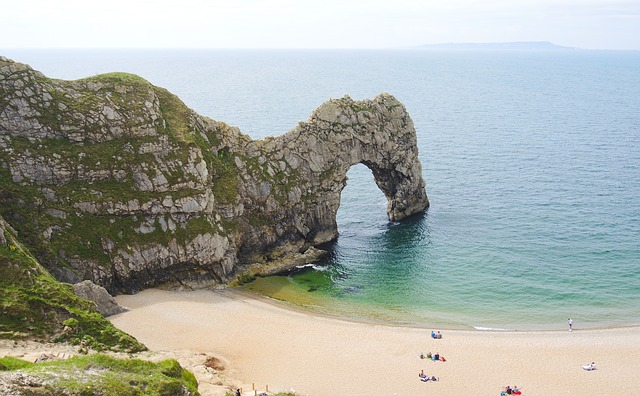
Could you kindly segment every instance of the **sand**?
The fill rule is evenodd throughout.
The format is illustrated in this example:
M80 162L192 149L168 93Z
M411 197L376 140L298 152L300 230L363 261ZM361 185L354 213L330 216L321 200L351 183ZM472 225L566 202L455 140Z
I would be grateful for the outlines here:
M217 356L226 363L225 385L243 387L243 395L253 395L252 384L259 390L294 391L300 395L450 395L457 394L480 395L498 395L505 385L520 386L524 395L580 395L635 394L640 383L640 327L583 330L574 321L574 331L543 331L521 332L442 330L443 339L431 340L430 329L353 322L320 316L292 309L288 305L245 294L236 290L208 290L181 292L150 289L134 295L117 297L117 301L132 311L109 318L116 326L138 338L152 350L162 354L209 354ZM447 362L436 362L419 358L420 352L439 352ZM201 390L205 394L224 394L224 387L205 384ZM437 382L421 382L417 374L421 371L439 378ZM586 372L580 367L595 360L597 371Z

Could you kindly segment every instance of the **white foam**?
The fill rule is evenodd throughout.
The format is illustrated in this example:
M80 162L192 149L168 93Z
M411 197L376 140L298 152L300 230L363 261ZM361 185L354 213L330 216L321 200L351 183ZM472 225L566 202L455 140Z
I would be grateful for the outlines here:
M320 266L310 263L309 264L299 265L295 267L298 269L309 268L313 268L314 270L321 271L325 271L329 268L326 266Z
M482 326L473 326L476 330L487 331L510 331L510 329L502 328L480 327Z

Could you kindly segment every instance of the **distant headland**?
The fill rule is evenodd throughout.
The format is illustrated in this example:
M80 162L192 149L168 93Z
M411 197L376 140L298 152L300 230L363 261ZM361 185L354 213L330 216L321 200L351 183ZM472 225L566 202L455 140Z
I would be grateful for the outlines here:
M464 50L575 50L579 48L562 46L546 41L538 41L530 42L508 42L486 43L451 43L429 44L417 46L413 48L426 49Z

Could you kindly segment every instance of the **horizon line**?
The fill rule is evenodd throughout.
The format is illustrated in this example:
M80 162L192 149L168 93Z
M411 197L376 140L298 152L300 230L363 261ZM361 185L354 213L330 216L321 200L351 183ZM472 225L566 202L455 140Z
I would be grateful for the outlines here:
M45 47L41 46L13 47L3 47L0 51L5 50L268 50L303 50L307 51L324 50L367 50L371 51L380 50L439 50L448 51L471 50L479 51L493 50L506 51L510 50L521 51L525 50L544 51L574 50L585 51L640 51L640 48L636 49L589 48L581 47L573 47L560 45L547 41L512 41L510 42L453 42L400 46L378 47L314 47L310 48L306 47L214 47L200 46L196 47L158 46L139 47L115 46L100 46L96 47L74 46ZM552 45L548 48L497 48L491 46L522 44L522 45L539 43L544 43ZM476 46L479 48L445 48L448 46ZM485 48L480 47L484 45L489 47Z

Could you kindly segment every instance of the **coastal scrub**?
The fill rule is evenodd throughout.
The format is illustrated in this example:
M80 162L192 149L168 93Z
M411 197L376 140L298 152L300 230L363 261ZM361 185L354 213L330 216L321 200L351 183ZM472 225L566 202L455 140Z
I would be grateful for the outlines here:
M18 391L29 390L30 394L53 395L63 394L68 395L101 395L105 396L162 395L170 396L177 395L194 396L199 395L197 381L191 372L182 368L176 360L170 359L155 363L139 359L117 358L101 354L73 357L66 360L51 361L40 363L31 363L14 358L7 357L0 359L0 380Z

